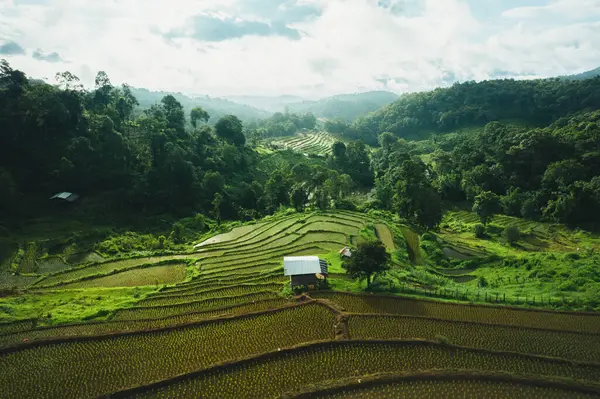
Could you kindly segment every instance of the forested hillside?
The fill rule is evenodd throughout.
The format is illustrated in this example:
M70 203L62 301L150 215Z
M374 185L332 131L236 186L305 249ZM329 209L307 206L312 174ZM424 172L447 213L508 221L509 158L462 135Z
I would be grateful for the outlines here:
M362 93L339 95L326 98L316 101L305 101L301 103L292 103L287 105L290 112L303 113L312 113L318 118L335 119L339 119L350 123L359 117L364 116L379 109L384 106L393 102L399 97L396 94L384 91L373 91Z
M582 73L573 75L569 75L561 77L562 79L573 80L581 80L593 78L599 76L600 76L600 67L592 70L586 71Z
M395 102L349 125L341 123L331 124L325 127L331 132L344 135L351 138L360 138L374 144L378 135L385 132L390 132L399 138L414 139L424 139L435 133L442 133L465 127L483 126L489 122L510 120L531 126L546 126L559 118L584 109L595 109L600 107L600 78L573 81L557 79L515 81L510 79L479 82L456 83L450 88L440 88L432 91L405 95Z
M213 125L220 117L231 114L236 115L241 121L249 121L268 117L270 112L220 98L213 98L206 96L192 98L180 93L156 92L141 88L131 88L132 94L137 98L140 108L147 109L160 102L162 98L168 95L172 95L184 108L187 114L193 108L199 106L208 112L211 117L209 121Z
M172 95L167 95L140 113L136 113L139 102L129 86L114 87L104 72L98 72L94 91L82 90L76 77L69 73L61 74L61 85L54 86L28 80L23 72L13 69L3 60L0 71L0 123L3 127L0 143L0 218L16 223L26 217L43 215L55 209L49 198L57 192L66 191L80 194L82 205L98 199L87 213L103 218L119 212L119 220L131 216L170 214L182 216L199 213L218 220L250 219L274 212L282 205L303 209L312 193L311 204L325 209L332 206L356 186L348 174L360 176L371 173L366 148L358 146L351 156L364 160L353 165L346 164L337 168L321 160L317 162L291 153L261 154L246 144L243 124L234 114L220 117L214 127L206 124L211 115L199 106L187 113L183 105ZM314 128L315 116L307 115L298 119L294 128ZM286 115L287 122L296 116Z

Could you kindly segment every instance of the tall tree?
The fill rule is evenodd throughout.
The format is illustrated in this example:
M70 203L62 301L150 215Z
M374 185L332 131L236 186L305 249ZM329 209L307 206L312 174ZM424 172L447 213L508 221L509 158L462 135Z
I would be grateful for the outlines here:
M499 196L492 192L488 191L484 191L475 197L475 201L473 206L473 210L479 217L481 222L485 225L490 222L495 214L500 213L502 209L500 200Z
M393 205L396 211L402 216L425 228L433 228L437 226L441 220L442 214L442 204L439 195L433 187L429 178L427 168L421 160L417 159L411 159L403 162L399 169L396 170L397 179L395 186L395 194L393 198ZM390 193L389 188L386 192Z
M207 122L210 118L209 114L201 107L197 106L190 111L190 120L193 127L196 128L197 126L197 121L202 121Z
M232 115L228 115L223 117L217 122L215 126L216 132L217 137L233 145L238 146L243 146L245 143L245 137L243 133L243 124L236 116Z
M365 279L369 288L371 285L372 277L386 272L390 267L391 256L386 250L384 244L380 241L367 241L359 244L356 250L352 252L352 257L344 259L342 267L354 278L361 280Z

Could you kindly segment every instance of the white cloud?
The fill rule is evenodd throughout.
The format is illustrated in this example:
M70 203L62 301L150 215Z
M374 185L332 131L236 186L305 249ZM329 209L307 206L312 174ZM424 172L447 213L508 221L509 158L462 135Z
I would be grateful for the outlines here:
M562 18L588 18L600 15L600 0L554 0L543 6L531 6L519 7L507 10L502 15L507 18L518 19L533 19L538 21L542 21L546 18L554 16L558 16Z
M542 7L519 7L486 17L485 24L476 19L467 0L195 0L165 2L161 0L28 0L25 4L16 0L0 0L0 41L14 41L26 49L29 54L8 57L11 64L33 76L51 78L58 71L69 70L78 75L86 85L91 85L97 70L105 70L114 83L123 83L155 89L214 95L262 94L269 95L296 94L310 97L375 89L386 89L400 92L424 90L458 81L487 79L496 76L545 76L578 72L600 66L600 29L600 0L555 0ZM164 36L168 32L184 32L196 15L218 15L222 21L252 21L277 27L286 25L290 31L299 31L300 39L295 41L284 35L243 36L238 32L230 39L213 42L203 41L182 34L169 38ZM36 49L60 54L60 61L55 63L40 61L30 56ZM208 37L222 37L208 31Z

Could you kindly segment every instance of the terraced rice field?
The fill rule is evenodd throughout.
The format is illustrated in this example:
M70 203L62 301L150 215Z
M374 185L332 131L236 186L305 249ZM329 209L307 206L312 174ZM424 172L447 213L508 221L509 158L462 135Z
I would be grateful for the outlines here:
M146 384L208 366L212 364L310 341L333 338L334 315L328 308L315 304L308 304L303 306L267 313L260 317L254 316L187 326L175 329L168 329L81 340L57 341L27 350L12 351L1 355L0 362L3 371L0 375L0 398L92 397L133 386ZM45 365L41 370L40 363Z
M371 380L367 377L351 380L347 385L329 387L321 390L309 390L299 393L291 393L283 396L290 399L329 398L337 399L356 398L406 398L417 399L428 397L461 398L469 397L476 398L520 398L525 399L535 397L554 399L569 397L582 398L592 398L597 397L595 389L584 389L568 384L540 379L515 378L509 375L497 374L484 374L478 375L459 373L427 373L392 376L383 376Z
M79 398L116 397L191 398L360 397L375 398L398 397L522 397L527 398L600 397L600 316L596 314L536 311L504 307L465 305L380 295L317 291L294 297L281 295L288 278L283 275L282 262L283 256L328 254L352 243L367 224L372 223L390 250L395 238L383 229L385 225L362 214L343 211L289 216L240 227L202 243L193 253L113 261L54 273L36 283L36 292L94 288L154 282L148 273L160 272L167 285L142 295L135 303L108 313L105 320L61 325L39 326L32 320L0 324L0 398ZM184 281L186 269L195 276ZM419 236L410 236L417 248Z
M287 149L291 149L302 153L324 155L331 152L331 148L336 139L328 133L323 131L318 132L304 133L299 133L294 136L284 138L274 141L272 143Z
M165 284L172 284L180 282L184 280L186 276L186 264L182 263L180 264L171 264L160 266L155 266L124 271L113 275L85 280L83 281L64 285L62 289L76 289L100 287L128 287Z
M351 313L388 314L419 316L459 321L506 325L511 326L588 333L596 334L600 332L600 315L592 314L579 314L560 312L524 310L498 306L468 305L384 296L370 295L362 295L328 292L319 292L312 295L312 297L326 299L335 303Z
M125 393L116 397L161 398L191 398L195 397L212 398L255 398L260 397L273 398L284 392L293 391L308 385L328 381L381 373L410 373L425 370L443 369L450 370L469 370L473 372L483 372L490 371L510 373L529 373L533 371L539 377L552 377L573 378L592 384L600 373L600 365L593 366L539 357L466 349L458 349L423 341L332 341L323 343L311 344L287 350L278 351L227 365L205 369L163 385Z
M40 288L44 288L63 285L96 276L98 277L110 274L116 271L123 271L135 267L139 267L145 265L156 265L157 263L178 260L193 259L193 255L171 255L167 256L134 258L115 261L110 261L77 268L51 274L35 283L33 287Z

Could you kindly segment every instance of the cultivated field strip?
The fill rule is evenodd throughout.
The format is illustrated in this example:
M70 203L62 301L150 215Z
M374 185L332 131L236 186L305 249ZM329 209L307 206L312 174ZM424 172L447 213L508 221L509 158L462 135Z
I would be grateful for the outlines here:
M224 277L214 276L209 278L201 274L192 278L192 280L172 286L165 287L159 292L164 293L176 291L190 287L196 287L204 284L208 284L231 281L232 278L239 279L236 281L245 281L256 278L257 279L283 275L283 267L273 267L272 269L259 273L250 272L242 273L236 273L235 277L231 276Z
M186 303L194 300L216 298L236 296L257 292L269 291L278 292L283 288L283 284L273 283L268 284L245 284L231 285L226 287L192 293L167 296L156 296L148 298L138 302L138 305L146 307L151 306L165 306Z
M142 331L197 322L218 317L239 315L287 306L294 306L296 302L283 298L270 299L246 302L237 305L198 312L179 314L158 319L107 321L34 328L0 335L0 348L20 344L25 340L32 341L43 339L66 337L79 337L99 335L120 332Z
M201 371L159 386L146 388L116 396L121 397L195 398L264 398L277 397L283 392L291 391L320 382L378 373L412 373L424 370L457 370L483 372L499 372L517 374L532 374L541 377L574 379L592 384L600 379L600 365L581 364L565 360L454 347L425 341L335 341L305 345L287 350L277 351L247 360Z
M348 312L357 313L375 313L420 316L459 321L467 321L490 324L497 324L568 331L590 333L594 334L600 332L600 315L596 314L575 313L532 310L495 306L475 305L468 305L386 296L323 292L311 293L311 297L330 300L343 308Z
M217 321L183 327L140 333L123 334L110 337L84 338L32 346L20 350L0 351L0 398L80 398L93 397L134 386L139 386L185 373L217 363L314 340L333 339L334 314L323 305L308 304L262 314Z
M300 391L283 394L281 398L290 399L331 398L335 399L368 398L393 398L416 399L436 397L451 398L483 398L492 399L517 398L528 399L532 398L547 399L578 398L596 398L600 396L600 389L595 387L579 385L568 381L541 378L533 376L518 376L500 373L472 373L445 371L434 371L425 373L392 375L386 374L371 376L356 377L339 382L330 382L317 387L311 386Z
M289 281L289 277L283 276L283 269L277 269L277 272L270 272L262 274L256 273L252 273L251 276L245 275L240 277L224 278L217 278L194 280L194 283L183 285L177 285L168 290L164 289L157 294L150 296L153 297L161 297L176 294L184 294L206 290L220 288L234 284L263 283L282 283Z
M331 148L336 139L326 132L320 131L319 132L303 133L299 133L294 136L279 139L273 142L273 144L289 149L300 152L305 153L323 155L327 154L331 152Z
M491 350L535 354L591 362L600 362L600 332L596 334L579 333L499 325L494 325L406 316L356 315L348 316L349 337L355 339L405 339L418 338L430 340L440 339L455 345Z
M74 282L80 279L96 275L104 275L112 273L116 270L125 270L129 268L152 264L156 264L167 261L194 259L195 254L182 254L180 255L175 255L135 258L127 259L94 264L49 275L45 278L33 284L35 288L55 286L69 282Z
M256 244L267 238L277 235L279 232L283 231L297 223L297 217L287 217L271 222L269 222L259 226L247 234L232 242L202 246L198 252L200 254L217 250L221 251L228 250L234 250L237 248L250 244Z
M247 253L260 252L261 250L293 244L297 241L301 242L313 242L317 239L315 234L322 233L332 234L330 240L336 241L333 238L333 233L338 233L335 237L339 242L346 242L351 235L357 235L364 223L342 218L336 220L325 215L311 216L303 223L299 223L297 219L286 219L279 223L264 226L266 229L252 236L248 236L244 241L238 241L217 247L209 246L204 247L199 253L204 261L211 259L214 251L218 251L218 257L229 256L239 256L240 253Z
M243 276L250 274L254 274L256 275L270 271L275 268L279 268L283 271L282 262L281 258L273 258L269 260L253 263L240 267L232 266L228 268L217 269L202 273L194 280L191 282L198 281L198 278L207 280L208 281L213 281L219 279L227 278L229 275L233 278L239 279Z
M196 245L196 247L201 248L207 245L212 244L219 244L231 241L240 239L265 223L256 223L237 227L226 233L222 233L208 239L199 244Z
M237 305L245 303L250 303L267 299L274 299L280 297L277 293L270 291L263 291L243 295L227 297L214 298L187 302L175 305L163 306L135 307L117 310L112 320L133 320L162 318L186 313L199 312Z
M252 255L245 256L242 254L230 257L225 260L210 262L205 262L201 263L203 273L231 270L240 270L244 268L248 268L262 265L269 264L268 268L272 268L272 262L278 260L278 265L282 265L283 257L286 256L299 255L306 252L311 255L339 250L341 245L339 242L323 241L318 242L279 247L268 250ZM262 269L265 270L264 266Z
M183 281L186 277L186 269L187 265L183 263L171 264L126 270L113 275L105 276L72 283L61 286L61 289L77 289L103 287L129 287L166 284L174 284Z
M24 320L20 321L10 322L4 323L0 323L0 334L7 334L18 331L34 328L36 323L35 320Z

